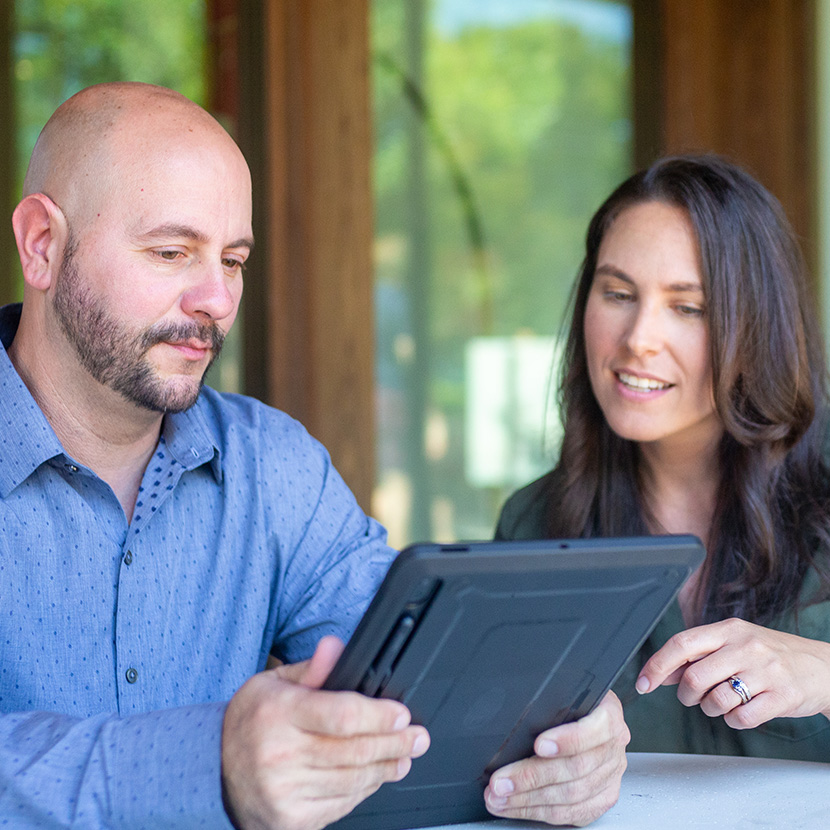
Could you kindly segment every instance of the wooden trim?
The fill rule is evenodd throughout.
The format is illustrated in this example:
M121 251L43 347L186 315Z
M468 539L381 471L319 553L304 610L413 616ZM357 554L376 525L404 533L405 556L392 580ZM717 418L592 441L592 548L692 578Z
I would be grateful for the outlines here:
M260 192L256 227L259 288L246 297L247 389L297 418L329 449L335 464L365 509L369 508L374 481L374 353L371 182L371 122L369 104L368 0L276 0L264 4L262 19L262 112L257 120L263 151L256 166L254 188Z
M662 86L662 51L661 0L632 0L633 30L633 74L632 83L633 105L634 163L635 169L645 168L661 154L662 148L663 101Z
M779 198L804 245L809 262L815 263L814 185L816 168L813 103L814 52L812 46L813 4L799 0L661 0L661 25L663 48L663 152L706 150L725 154L753 172Z

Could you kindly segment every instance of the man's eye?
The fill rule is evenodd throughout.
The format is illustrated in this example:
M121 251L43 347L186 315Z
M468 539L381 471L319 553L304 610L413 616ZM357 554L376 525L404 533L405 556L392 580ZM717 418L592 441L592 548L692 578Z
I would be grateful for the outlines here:
M245 263L243 261L232 258L225 258L223 261L224 266L230 270L236 270L243 271L245 267Z
M167 261L174 261L182 255L180 251L174 250L159 250L155 252L157 256Z

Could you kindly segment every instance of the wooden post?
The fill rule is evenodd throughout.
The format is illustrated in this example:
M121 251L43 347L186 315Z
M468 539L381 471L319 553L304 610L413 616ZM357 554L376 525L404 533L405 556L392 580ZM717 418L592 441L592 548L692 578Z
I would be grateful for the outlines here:
M368 0L275 0L261 6L260 28L252 36L261 40L262 60L256 78L249 69L242 71L243 86L250 81L254 88L242 94L257 97L261 106L254 135L251 124L243 128L242 144L254 166L256 255L256 271L247 278L245 306L247 389L299 419L330 451L335 464L365 509L369 509L374 481L374 358L371 159L372 155L369 81ZM244 30L252 21L242 20Z
M815 265L814 211L815 153L813 102L813 3L795 0L661 0L663 86L662 91L662 142L665 153L694 149L720 152L747 167L779 198L803 244L810 265Z

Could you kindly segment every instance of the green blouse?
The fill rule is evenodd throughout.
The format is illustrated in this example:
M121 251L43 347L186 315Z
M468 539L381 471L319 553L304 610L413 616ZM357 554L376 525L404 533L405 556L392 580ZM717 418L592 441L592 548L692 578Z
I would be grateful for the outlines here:
M802 718L777 718L752 730L734 730L721 717L711 718L703 714L699 706L685 707L677 699L675 686L662 687L647 695L639 696L634 688L635 681L646 660L672 636L685 628L679 606L676 600L668 609L636 657L626 667L613 688L624 706L625 718L632 735L629 751L737 755L830 762L830 721L822 715ZM541 538L545 536L545 518L544 479L540 479L514 494L504 506L496 532L496 538L515 540ZM830 601L808 604L808 598L816 595L819 585L818 576L811 569L804 581L797 623L792 611L781 616L770 627L809 638L830 642Z

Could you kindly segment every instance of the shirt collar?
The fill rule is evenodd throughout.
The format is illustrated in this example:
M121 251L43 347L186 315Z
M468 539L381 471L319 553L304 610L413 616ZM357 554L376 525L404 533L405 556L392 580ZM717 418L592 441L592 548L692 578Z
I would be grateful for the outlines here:
M193 407L183 412L166 414L162 432L168 448L175 459L187 470L191 470L209 462L214 476L220 484L222 480L221 451L221 440L218 427L208 415L204 394L200 395Z
M22 306L18 303L0 307L0 427L5 438L0 437L0 497L5 497L16 487L24 481L43 463L57 456L65 455L65 451L51 426L12 364L6 350L12 342L18 328ZM195 405L185 412L166 415L162 429L167 446L175 459L188 471L208 462L217 481L222 482L222 472L220 456L221 441L218 426L208 417L202 394Z
M6 350L13 341L20 320L21 304L12 304L0 307L0 423L4 437L0 439L0 496L5 497L46 461L65 453L53 430L11 362Z

